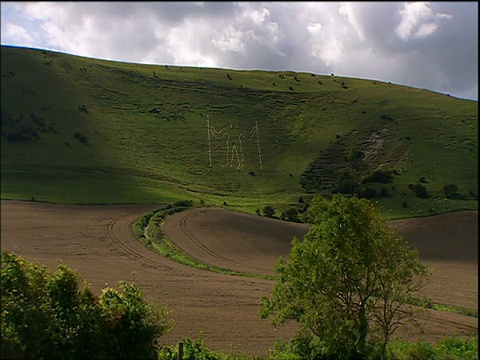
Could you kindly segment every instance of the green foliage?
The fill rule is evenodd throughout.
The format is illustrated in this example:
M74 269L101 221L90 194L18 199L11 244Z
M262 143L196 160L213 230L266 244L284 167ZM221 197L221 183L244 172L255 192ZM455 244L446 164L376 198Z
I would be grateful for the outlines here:
M185 338L181 342L183 345L183 360L254 360L259 358L249 356L245 356L232 353L215 352L207 347L203 339L203 332L200 332L198 339ZM174 347L170 346L165 346L158 352L158 360L177 360L179 353L179 345Z
M332 193L349 194L353 194L357 188L359 184L357 179L354 176L347 172L342 172L339 176L338 181L338 185L333 189Z
M158 348L157 339L171 328L171 322L168 318L169 311L163 306L156 307L149 304L143 299L141 291L134 285L120 284L120 291L107 287L99 297L94 296L88 285L77 272L65 265L60 265L54 273L46 267L34 264L11 252L2 251L1 288L1 353L1 358L70 359L155 359Z
M334 195L331 201L316 195L309 208L309 217L312 227L301 242L294 238L287 263L281 257L275 268L278 278L271 297L261 297L259 314L262 319L273 315L272 323L277 326L284 325L289 319L300 323L302 330L310 337L301 336L303 344L306 338L310 348L321 354L335 358L363 358L370 352L370 343L381 343L383 355L390 337L398 327L397 319L406 322L412 319L412 309L409 303L412 294L421 288L428 273L427 268L419 261L417 252L409 248L405 240L386 224L379 212L368 200Z
M274 207L270 205L266 205L263 209L263 212L264 216L269 217L274 217L275 213L275 211Z
M456 337L446 338L439 341L434 347L437 354L437 358L446 360L449 359L458 359L471 360L478 359L479 355L478 348L478 334L477 336L464 339Z
M421 360L478 360L478 336L465 338L452 337L443 339L439 341L434 345L422 340L414 343L411 343L403 341L394 341L388 344L388 355L390 360L410 360L414 359Z
M283 212L281 218L284 220L290 221L299 222L300 220L298 216L298 209L294 207L290 207Z

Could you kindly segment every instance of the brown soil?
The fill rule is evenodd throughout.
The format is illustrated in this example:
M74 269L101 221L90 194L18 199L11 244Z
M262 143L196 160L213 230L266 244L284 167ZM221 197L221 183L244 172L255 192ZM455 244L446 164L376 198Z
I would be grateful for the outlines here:
M79 271L97 294L107 285L117 287L119 281L134 282L140 287L149 301L166 303L175 322L172 331L162 339L164 343L172 345L187 337L198 338L201 331L207 346L212 349L251 355L266 356L277 339L290 339L298 328L293 324L275 330L267 320L260 320L257 315L259 298L263 295L270 296L274 281L218 274L181 265L153 253L134 238L131 227L141 214L157 209L158 205L88 206L58 205L11 201L1 201L1 245L3 250L13 251L26 258L54 269L62 262ZM164 231L170 239L191 256L210 264L241 271L270 274L279 256L287 257L293 236L301 238L307 230L306 226L215 208L202 208L173 215L164 223ZM398 220L390 223L420 252L421 259L434 270L432 280L425 291L430 298L440 303L478 308L478 212L462 212L420 219ZM424 331L403 331L400 335L409 340L422 339L433 342L447 336L478 334L478 319L451 313L431 310L419 317Z

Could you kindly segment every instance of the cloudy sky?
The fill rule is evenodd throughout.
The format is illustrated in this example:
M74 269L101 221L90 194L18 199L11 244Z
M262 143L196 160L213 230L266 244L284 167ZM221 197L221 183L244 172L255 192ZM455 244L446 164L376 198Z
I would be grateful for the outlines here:
M229 68L236 69L288 70L373 79L432 90L463 98L478 100L478 2L227 2L1 2L1 45L26 46L97 58L139 63Z

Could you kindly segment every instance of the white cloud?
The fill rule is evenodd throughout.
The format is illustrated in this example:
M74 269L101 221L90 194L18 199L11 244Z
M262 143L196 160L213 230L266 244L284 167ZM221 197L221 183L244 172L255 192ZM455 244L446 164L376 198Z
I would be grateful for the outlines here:
M362 22L358 15L358 11L355 11L355 7L358 6L358 3L342 2L339 10L339 14L347 16L348 19L360 41L363 42L366 40L366 36L364 32L363 28L361 24Z
M249 34L243 32L239 29L231 25L212 39L212 45L217 49L221 51L243 52L245 48L245 43Z
M426 2L414 2L412 3L406 3L401 11L400 10L401 21L396 30L397 35L404 40L408 40L410 38L421 38L434 33L438 28L441 22L451 18L451 15L439 13L434 13L431 7Z
M21 26L14 24L7 24L5 30L2 29L2 33L4 33L4 36L10 39L14 42L29 44L33 44L33 40L34 40L30 33L29 34L28 30Z

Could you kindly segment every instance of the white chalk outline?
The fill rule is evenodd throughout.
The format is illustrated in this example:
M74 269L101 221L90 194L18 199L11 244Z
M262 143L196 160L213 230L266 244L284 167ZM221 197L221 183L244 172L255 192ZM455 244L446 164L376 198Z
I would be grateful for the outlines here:
M230 146L231 135L226 131L229 129L239 129L238 124L238 119L233 122L229 120L230 126L217 131L214 127L210 125L209 116L207 113L207 129L208 149L209 167L212 167L211 150L211 135L217 139L226 138L226 162L223 166L228 166L233 167L234 158L236 158L238 164L236 168L240 169L244 167L243 143L242 138L248 141L252 139L255 135L257 140L257 148L260 167L263 169L259 138L258 125L257 121L255 119L255 126L247 132L247 130L243 130L234 141L238 139L239 147L235 144Z

